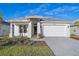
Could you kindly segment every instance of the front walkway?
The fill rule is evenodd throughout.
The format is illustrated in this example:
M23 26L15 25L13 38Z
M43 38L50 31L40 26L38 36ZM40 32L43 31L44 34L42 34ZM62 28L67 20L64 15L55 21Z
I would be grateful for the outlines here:
M59 38L53 37L55 38L50 37L52 38L44 38L44 39L49 47L50 47L56 56L79 56L79 40L71 39L72 38L67 38L63 37L61 38L57 37Z

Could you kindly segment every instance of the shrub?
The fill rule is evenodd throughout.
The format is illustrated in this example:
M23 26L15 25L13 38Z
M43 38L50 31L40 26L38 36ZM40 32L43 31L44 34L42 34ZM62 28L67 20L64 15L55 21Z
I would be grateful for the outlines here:
M44 37L41 33L37 35L39 36L38 37L39 39Z

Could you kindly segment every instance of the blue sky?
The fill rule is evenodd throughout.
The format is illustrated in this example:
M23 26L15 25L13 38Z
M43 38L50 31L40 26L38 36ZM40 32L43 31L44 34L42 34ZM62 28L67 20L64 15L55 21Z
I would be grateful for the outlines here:
M73 20L79 19L79 4L77 3L78 4L72 3L73 4L69 3L71 4L65 3L61 4L63 3L14 3L16 4L12 3L10 3L4 4L6 3L2 4L4 3L0 4L0 12L4 14L3 15L4 20L9 20L10 19L22 17L27 16L33 15L46 16L54 18L63 19L72 21Z

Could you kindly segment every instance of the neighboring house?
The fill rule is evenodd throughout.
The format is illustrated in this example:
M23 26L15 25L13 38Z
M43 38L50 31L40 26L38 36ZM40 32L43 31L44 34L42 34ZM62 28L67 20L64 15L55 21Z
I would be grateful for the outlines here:
M70 26L70 33L75 35L79 35L79 29L78 25L74 24L77 22L79 22L79 18L78 20L73 21Z
M11 20L9 21L10 23L10 30L9 37L14 37L21 36L19 37L24 36L26 37L26 36L30 38L34 36L40 37L38 36L41 35L45 37L70 37L70 24L68 22L61 20L51 19L46 17L38 16L28 16L26 17L24 18L26 19L18 20L20 19L15 20Z
M79 27L72 25L71 28L70 32L72 33L70 34L79 35Z
M0 25L0 36L8 36L10 32L10 24L7 22L2 22Z

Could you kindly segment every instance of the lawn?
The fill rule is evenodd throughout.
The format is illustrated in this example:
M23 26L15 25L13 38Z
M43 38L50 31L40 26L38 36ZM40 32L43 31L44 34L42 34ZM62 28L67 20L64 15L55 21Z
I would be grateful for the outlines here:
M15 45L11 46L7 45L9 46L0 46L0 56L54 56L53 52L48 48L49 47L45 45L41 46L37 46L29 45L31 46L23 45Z

